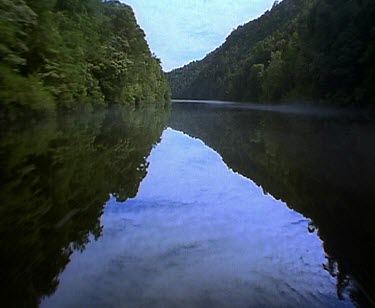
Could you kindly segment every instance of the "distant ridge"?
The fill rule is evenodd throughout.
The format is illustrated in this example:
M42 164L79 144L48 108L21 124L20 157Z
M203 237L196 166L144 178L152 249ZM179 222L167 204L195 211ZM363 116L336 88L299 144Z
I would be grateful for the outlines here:
M375 104L375 69L373 62L375 55L375 1L371 0L356 1L346 0L285 0L279 3L275 2L271 10L266 12L259 18L239 27L228 36L224 44L208 55L203 60L193 62L168 74L173 98L248 101L253 102L299 100L323 100L348 105Z

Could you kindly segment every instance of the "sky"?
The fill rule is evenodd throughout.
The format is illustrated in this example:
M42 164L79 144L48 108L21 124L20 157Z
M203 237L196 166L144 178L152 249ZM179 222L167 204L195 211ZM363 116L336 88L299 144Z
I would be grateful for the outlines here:
M192 61L201 59L208 53L212 51L221 45L229 34L240 25L260 16L267 10L271 8L274 0L123 0L121 1L132 6L139 24L146 34L146 38L151 49L162 62L163 69L167 72L171 70L182 66Z

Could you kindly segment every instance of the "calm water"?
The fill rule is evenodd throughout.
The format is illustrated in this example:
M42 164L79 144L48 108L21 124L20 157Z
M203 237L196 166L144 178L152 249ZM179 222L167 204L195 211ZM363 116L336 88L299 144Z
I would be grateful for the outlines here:
M360 114L330 110L270 107L259 110L250 105L212 103L178 102L171 108L119 109L48 120L32 124L25 122L1 130L0 159L1 166L0 213L0 267L2 300L6 307L346 307L374 305L375 204L375 123Z

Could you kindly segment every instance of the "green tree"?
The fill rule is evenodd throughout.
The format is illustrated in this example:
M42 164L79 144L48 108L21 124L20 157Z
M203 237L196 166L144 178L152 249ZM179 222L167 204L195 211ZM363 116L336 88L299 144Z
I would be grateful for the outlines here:
M51 111L57 107L61 109L74 109L113 104L137 104L162 102L170 100L170 91L159 61L152 56L146 41L144 33L138 25L130 7L117 1L83 0L85 1L71 0L66 1L58 0L0 0L0 29L3 37L0 46L0 110L9 114L15 111Z

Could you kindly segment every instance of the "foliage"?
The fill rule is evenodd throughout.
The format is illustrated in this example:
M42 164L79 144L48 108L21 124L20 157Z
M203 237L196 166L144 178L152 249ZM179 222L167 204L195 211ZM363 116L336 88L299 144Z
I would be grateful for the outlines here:
M73 109L99 105L152 102L169 100L169 88L165 77L161 69L159 60L152 55L146 42L144 33L137 24L132 9L128 6L117 1L86 0L82 1L74 0L0 0L0 30L2 38L0 44L0 110L6 113L10 110L27 109L38 111L50 111L56 108Z
M229 36L224 44L204 59L171 72L168 75L174 98L217 99L247 101L275 101L305 99L312 100L324 100L346 104L374 104L374 69L372 63L375 53L375 2L371 0L356 1L346 0L283 0L258 19L239 27Z

